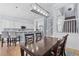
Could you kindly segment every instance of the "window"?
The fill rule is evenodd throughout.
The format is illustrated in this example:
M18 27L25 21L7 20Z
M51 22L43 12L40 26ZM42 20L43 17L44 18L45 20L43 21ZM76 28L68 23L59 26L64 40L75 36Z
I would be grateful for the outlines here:
M66 17L64 21L63 30L63 32L73 33L77 33L78 32L76 22L75 16L71 16L73 17Z

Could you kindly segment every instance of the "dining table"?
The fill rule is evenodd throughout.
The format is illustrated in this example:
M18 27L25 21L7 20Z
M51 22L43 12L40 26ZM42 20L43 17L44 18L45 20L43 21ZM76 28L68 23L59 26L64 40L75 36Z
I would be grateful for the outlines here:
M49 56L50 53L49 53L52 47L57 43L58 39L59 38L51 37L44 37L46 38L42 38L40 41L36 42L36 40L34 43L26 44L25 46L24 42L21 42L20 46L21 56L24 56L26 51L26 57L29 53L29 55L34 56Z

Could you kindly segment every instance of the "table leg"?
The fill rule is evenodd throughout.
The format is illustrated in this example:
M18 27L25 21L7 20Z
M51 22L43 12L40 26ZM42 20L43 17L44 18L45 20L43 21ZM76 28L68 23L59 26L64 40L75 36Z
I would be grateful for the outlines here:
M21 48L20 47L21 52L21 56L24 56L24 50Z

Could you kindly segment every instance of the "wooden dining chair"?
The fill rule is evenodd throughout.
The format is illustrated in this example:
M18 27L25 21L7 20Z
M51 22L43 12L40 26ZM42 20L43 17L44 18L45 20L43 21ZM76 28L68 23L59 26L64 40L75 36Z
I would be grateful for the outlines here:
M28 43L34 43L34 33L29 33L25 34L25 45Z
M56 44L52 47L51 52L50 50L51 54L49 55L53 56L57 56L58 46L60 42L59 39Z
M36 42L42 39L42 35L41 32L34 33L36 34Z
M51 49L51 55L58 56L64 56L62 55L66 56L65 51L65 47L68 35L69 34L65 35L62 39L57 41L56 45Z
M64 42L63 47L63 51L62 54L63 52L66 57L65 49L67 40L67 39L69 35L68 33L67 35L63 36Z

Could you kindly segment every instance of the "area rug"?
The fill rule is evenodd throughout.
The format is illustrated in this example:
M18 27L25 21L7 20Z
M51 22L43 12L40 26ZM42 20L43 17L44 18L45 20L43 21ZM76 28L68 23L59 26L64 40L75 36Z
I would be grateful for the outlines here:
M76 54L74 54L74 53L70 51L66 51L66 56L76 56Z

